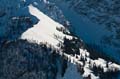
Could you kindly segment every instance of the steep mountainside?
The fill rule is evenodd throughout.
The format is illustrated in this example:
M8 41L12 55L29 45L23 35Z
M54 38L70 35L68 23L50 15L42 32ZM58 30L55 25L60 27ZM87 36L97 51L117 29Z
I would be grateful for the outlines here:
M95 0L96 1L90 0L56 0L49 0L51 1L60 8L65 16L70 22L72 25L72 31L74 28L74 33L76 33L76 35L83 39L86 43L92 45L90 46L95 45L99 47L108 55L117 60L120 62L120 52L119 54L120 42L119 37L120 27L119 27L120 25L119 20L120 20L119 16L120 10L119 11L120 5L119 0L101 0L103 1Z
M68 22L60 9L52 3L46 0L14 0L10 1L6 0L1 0L0 3L1 10L0 11L1 26L0 29L0 54L1 52L0 61L0 79L119 79L120 77L120 63L115 61L108 57L104 57L98 54L94 51L87 47L86 46L84 42L68 30L68 28L72 28L70 26L70 22ZM92 51L88 52L88 49Z

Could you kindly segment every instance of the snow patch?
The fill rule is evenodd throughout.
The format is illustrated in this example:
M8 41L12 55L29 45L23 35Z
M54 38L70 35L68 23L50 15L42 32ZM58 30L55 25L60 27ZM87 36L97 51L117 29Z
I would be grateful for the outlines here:
M26 39L31 41L32 43L34 39L35 40L39 43L42 42L46 42L56 47L57 47L57 45L61 42L63 42L64 37L69 38L67 39L72 39L72 36L70 36L66 35L61 32L55 29L58 27L58 28L63 27L63 28L65 27L60 24L54 21L50 18L44 14L42 12L32 5L28 5L30 6L28 7L31 14L37 17L40 21L39 20L38 24L34 25L35 26L29 29L21 35L21 39ZM56 39L55 36L56 36L60 37Z

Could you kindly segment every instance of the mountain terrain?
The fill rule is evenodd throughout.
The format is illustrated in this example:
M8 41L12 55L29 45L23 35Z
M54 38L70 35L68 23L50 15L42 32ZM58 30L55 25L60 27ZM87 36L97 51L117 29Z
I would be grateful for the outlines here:
M118 52L113 51L109 52L111 50L115 48L112 40L111 45L108 45L111 43L105 42L108 38L107 37L101 38L105 35L110 35L113 31L111 32L107 29L103 22L92 19L91 21L91 17L85 16L87 15L87 11L93 12L91 11L95 6L88 9L88 4L96 4L97 2L98 0L90 2L96 2L96 3L91 3L87 0L81 2L81 0L65 0L61 1L57 0L49 0L51 1L45 0L10 0L12 1L4 0L0 0L0 21L1 19L0 26L0 54L1 52L0 61L0 79L120 79L120 65L119 58L120 56ZM89 9L84 12L86 15L82 16L81 12L83 7L86 8L82 10ZM99 22L103 24L100 27ZM96 23L90 22L95 20ZM117 45L117 50L120 47ZM103 4L100 2L100 6ZM82 27L84 28L79 31ZM117 28L115 28L116 33ZM103 46L105 48L100 48ZM83 6L80 4L84 4ZM116 39L114 40L120 41ZM108 0L103 0L106 1ZM97 25L98 22L98 27Z

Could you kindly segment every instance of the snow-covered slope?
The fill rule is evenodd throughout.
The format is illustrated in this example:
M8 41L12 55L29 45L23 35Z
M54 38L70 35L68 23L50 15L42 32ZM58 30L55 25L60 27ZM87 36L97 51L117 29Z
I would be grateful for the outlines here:
M62 33L62 32L57 30L57 26L59 28L63 28L65 27L60 24L54 21L44 14L38 9L32 5L29 5L29 10L32 15L36 16L39 20L38 24L35 25L31 28L26 31L21 35L21 39L27 39L29 41L34 43L34 41L38 42L38 44L41 42L46 42L51 45L55 47L55 48L58 47L59 44L63 44L64 43L64 39L66 36L66 39L72 40L74 36L70 36ZM114 72L115 70L115 72L119 70L120 70L120 66L116 64L111 62L107 62L107 61L101 58L95 59L91 59L90 56L89 51L88 53L86 49L81 49L80 47L79 52L79 54L74 56L67 54L65 53L67 52L62 52L61 49L59 49L60 55L64 55L62 56L67 57L70 62L76 64L80 65L83 69L84 73L82 75L87 78L87 77L91 77L93 79L97 79L101 77L95 75L94 73L97 73L93 71L95 70L91 70L95 67L100 67L100 69L104 72L102 73L106 73L110 71ZM56 35L58 36L56 39Z
M55 46L56 47L60 42L64 43L63 42L64 37L66 37L70 39L72 39L72 36L66 35L61 32L55 29L59 28L63 28L65 27L60 24L56 22L55 22L47 16L45 15L39 10L35 7L31 5L30 4L29 9L30 13L38 18L39 20L38 24L35 25L31 28L26 31L22 34L21 39L35 40L39 43L42 42L46 42L50 44Z
M67 28L63 25L62 18L65 18L62 14L61 10L57 11L56 12L56 8L50 8L54 6L49 5L52 4L46 0L25 0L21 2L22 1L18 2L12 1L18 6L17 11L13 16L8 16L15 21L17 20L17 22L13 23L15 27L10 27L11 28L15 28L15 29L10 31L13 32L9 34L9 31L7 36L10 36L19 35L19 39L18 37L12 39L13 41L9 40L2 42L2 46L0 51L1 51L3 55L2 62L0 60L0 63L4 63L3 64L0 69L0 73L5 74L1 76L0 77L0 78L5 79L14 79L18 78L23 79L30 79L34 77L35 79L39 78L50 79L48 78L55 79L103 79L107 79L112 78L119 79L118 77L120 69L120 65L102 58L98 57L91 58L91 54L87 50L85 47L84 43L85 42L80 39L74 36L74 34L71 34ZM14 12L17 10L13 9L9 11ZM57 19L59 15L61 15L59 18L63 16L61 19ZM6 1L9 5L9 0L3 0ZM22 24L24 19L26 24ZM21 31L20 33L15 33L17 29L18 32ZM14 7L13 3L11 3L11 6ZM94 52L93 52L96 56L98 54ZM60 14L58 13L58 15L55 13L59 12L60 12ZM22 15L24 18L20 19ZM7 18L1 17L5 20ZM3 30L3 37L5 33ZM5 25L5 23L7 21L3 21ZM49 12L54 14L48 14L50 13ZM9 26L6 25L6 27L9 27ZM8 69L8 72L5 70ZM23 3L22 5L19 3ZM24 40L28 40L26 41L22 41ZM6 55L4 55L4 51ZM4 25L1 26L4 27ZM56 67L57 65L58 69ZM69 21L64 21L67 22ZM11 58L16 58L14 59ZM11 63L8 62L10 61ZM10 75L7 74L9 73Z

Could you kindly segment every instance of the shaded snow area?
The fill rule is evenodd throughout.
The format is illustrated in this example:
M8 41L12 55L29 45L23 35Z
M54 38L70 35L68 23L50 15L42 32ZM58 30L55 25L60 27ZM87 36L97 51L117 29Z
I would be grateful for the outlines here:
M0 79L119 79L120 78L120 65L118 64L119 62L112 61L107 58L104 57L103 59L102 56L104 56L104 55L101 56L99 57L98 53L89 48L90 51L89 52L85 42L79 37L74 36L73 32L69 31L68 28L71 28L73 24L73 28L74 26L79 27L80 24L76 21L80 20L81 17L77 16L77 14L73 10L69 10L69 8L67 4L65 5L65 3L60 3L58 5L57 0L55 1L56 3L52 3L47 0L20 0L20 2L14 1L12 3L11 1L5 0L4 1L2 0L0 3L0 4L3 4L1 2L3 1L4 3L7 2L8 7L7 8L14 7L14 2L17 7L17 8L12 8L9 10L10 11L10 13L8 11L9 17L8 17L8 15L4 16L2 12L0 19L3 20L4 19L2 27L0 27L0 30L3 32L0 32L0 52L1 52L0 63ZM77 33L83 33L83 31L82 31L84 29L84 32L83 37L85 35L86 39L90 41L94 41L91 39L89 40L89 38L93 38L94 36L93 36L92 37L88 35L90 31L91 33L90 35L94 34L94 31L97 27L93 29L91 29L91 27L89 27L90 28L85 30L86 27L81 30L79 28ZM10 22L10 28L9 29L6 29L7 27L9 27L9 23L7 23L4 28L4 25L8 21ZM4 38L5 40L3 40L1 41L1 38ZM14 13L13 15L10 14L11 12ZM1 28L4 28L4 30L2 31L2 29ZM90 24L84 23L87 24L86 26ZM95 39L99 39L99 35L98 38ZM53 1L53 0L50 0L50 1ZM101 30L98 31L101 32ZM98 32L95 32L95 33L98 33ZM104 33L101 33L101 34L104 34ZM9 4L10 1L11 3ZM58 7L60 7L59 9ZM64 12L62 13L62 11ZM6 18L7 16L8 18ZM8 18L10 18L9 20ZM78 18L77 20L76 18ZM70 24L72 24L71 26ZM7 33L5 31L7 31ZM89 38L87 38L88 36ZM96 40L95 42L97 42ZM109 57L108 55L107 57ZM67 0L64 0L67 1ZM77 1L77 0L74 0ZM57 5L57 6L54 5ZM4 5L3 8L4 8ZM7 20L4 20L7 19ZM84 24L83 27L84 27ZM82 38L82 36L81 37Z
M78 72L76 65L74 65L70 63L69 62L69 66L66 71L63 78L61 79L69 79L67 78L72 79L83 79L79 73Z
M91 46L95 45L100 47L104 52L104 53L113 58L117 61L120 62L120 53L119 55L120 42L119 37L120 37L119 33L120 31L119 25L120 27L119 19L120 21L119 14L120 14L118 8L119 6L120 8L119 1L117 0L105 0L101 1L79 0L63 0L65 1L57 0L49 0L56 4L62 11L64 15L70 22L72 26L71 27L74 32L80 38L85 42L88 44L92 45Z
M38 19L31 15L30 14L28 10L27 4L26 4L24 0L14 0L10 1L6 0L0 0L0 21L1 19L0 26L0 40L5 39L5 40L10 39L10 40L13 39L17 39L24 31L33 26L33 24L36 24L38 20Z

